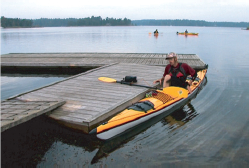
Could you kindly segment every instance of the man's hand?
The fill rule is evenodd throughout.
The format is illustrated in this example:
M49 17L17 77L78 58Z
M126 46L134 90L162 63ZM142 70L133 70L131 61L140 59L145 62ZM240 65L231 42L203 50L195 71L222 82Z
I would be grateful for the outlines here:
M152 83L155 84L158 82L159 82L161 86L162 81L162 78L157 80L156 80Z
M191 80L188 81L189 85L190 86L191 86L193 81Z

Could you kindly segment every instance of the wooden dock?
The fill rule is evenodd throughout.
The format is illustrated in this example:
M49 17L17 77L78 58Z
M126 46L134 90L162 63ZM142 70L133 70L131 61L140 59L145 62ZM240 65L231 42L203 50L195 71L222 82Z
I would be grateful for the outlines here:
M57 100L67 102L63 105L54 110L49 116L50 117L67 126L72 128L81 130L86 133L103 121L117 113L126 107L134 103L143 98L148 90L147 88L134 86L125 85L117 83L107 83L99 81L98 78L102 76L113 78L117 80L121 80L128 75L137 76L137 84L142 85L149 85L153 86L153 81L163 75L164 67L151 66L145 65L116 63L91 70L78 75L73 76L62 81L46 86L42 88L19 95L10 100L33 101L38 101L42 100L51 101Z
M131 63L147 65L164 66L168 64L168 60L165 60L167 54L153 53L33 53L35 54L29 53L17 53L13 54L6 54L1 56L1 64L2 68L9 67L87 67L85 68L94 67L98 67L115 63ZM206 65L199 57L198 55L194 54L178 54L178 58L179 62L183 62L189 64L192 68L197 69L204 69Z
M13 100L6 100L1 102L1 132L25 122L35 117L48 112L60 106L66 102L64 101L45 101L47 100L39 101L24 101L16 99L11 99Z
M2 131L26 121L36 116L52 111L47 115L51 118L68 127L80 130L86 133L125 108L143 98L149 89L143 87L131 86L115 83L105 83L98 80L101 76L113 78L117 80L121 80L126 76L137 76L138 81L137 84L142 85L153 86L153 81L162 77L167 61L165 60L166 54L147 54L109 53L62 53L52 54L47 53L43 54L12 54L2 55L2 68L7 67L66 67L76 66L83 67L99 67L41 88L18 95L2 102L2 112L1 116L2 124ZM196 69L204 69L206 66L202 60L195 54L179 54L179 61L185 62ZM46 108L37 109L36 103L46 103Z

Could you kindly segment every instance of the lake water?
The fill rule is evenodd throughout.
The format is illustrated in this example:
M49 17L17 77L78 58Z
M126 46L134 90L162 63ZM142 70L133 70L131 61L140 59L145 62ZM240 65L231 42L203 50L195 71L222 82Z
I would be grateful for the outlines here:
M168 116L159 116L153 120L148 122L142 127L136 129L130 133L105 143L93 137L63 127L43 116L37 118L19 126L2 133L1 147L2 167L24 166L51 167L77 167L165 167L169 166L176 167L196 166L245 167L249 165L249 68L249 31L238 28L192 27L156 26L138 26L136 27L74 27L19 29L1 29L1 54L14 53L100 52L133 53L167 53L172 51L187 54L197 54L209 67L207 75L207 83L198 96L181 109ZM2 74L1 81L1 96L2 100L14 95L63 79L63 77L15 77ZM190 32L198 32L200 36L177 36L176 31L183 32L186 28ZM156 37L150 35L157 28L160 36Z

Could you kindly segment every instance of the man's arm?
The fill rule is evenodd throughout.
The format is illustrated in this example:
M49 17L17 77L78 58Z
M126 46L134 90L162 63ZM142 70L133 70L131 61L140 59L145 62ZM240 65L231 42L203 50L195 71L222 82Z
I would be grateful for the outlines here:
M193 82L197 76L197 72L191 67L187 64L185 63L182 65L187 75L191 75L192 79Z
M163 76L164 77L168 74L171 66L170 65L169 63L165 68L165 70Z
M154 81L153 83L156 84L154 83L160 82L160 86L164 81L165 76L169 73L168 72L170 67L170 64L168 64L165 68L164 72L163 77L159 79Z

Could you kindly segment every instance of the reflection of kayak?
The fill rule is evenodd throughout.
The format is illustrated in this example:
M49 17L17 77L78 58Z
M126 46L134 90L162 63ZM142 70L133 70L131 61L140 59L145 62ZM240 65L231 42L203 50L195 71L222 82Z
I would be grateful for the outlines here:
M195 117L198 115L196 115L196 111L190 102L186 104L187 108L188 109L180 108L180 109L173 112L171 114L163 113L154 117L153 118L138 126L133 129L113 138L112 139L101 144L97 152L93 158L91 162L91 164L97 163L101 158L105 157L114 151L130 141L137 135L147 130L148 128L157 123L160 122L164 125L168 125L171 131L178 129L186 123L190 121ZM187 116L187 113L192 114ZM142 135L145 136L147 135Z
M114 137L131 130L136 126L140 124L165 112L170 113L180 108L186 104L189 100L195 97L204 82L207 70L202 70L197 73L198 75L197 79L193 83L191 87L192 91L191 95L186 89L178 87L170 87L166 88L162 91L158 90L150 92L151 94L147 95L147 97L132 105L127 108L109 120L91 131L90 134L96 134L97 137L101 139L106 140Z
M178 35L178 34L181 35L193 35L198 36L199 33L190 33L180 32L175 33Z

